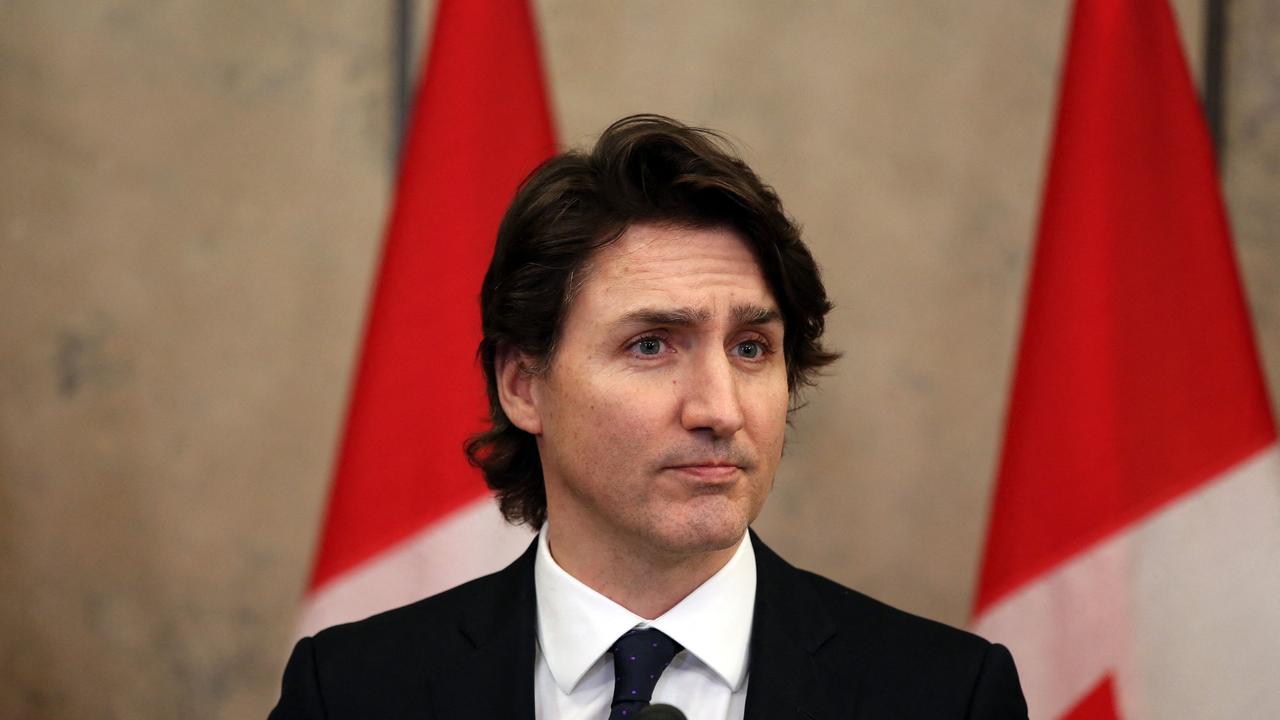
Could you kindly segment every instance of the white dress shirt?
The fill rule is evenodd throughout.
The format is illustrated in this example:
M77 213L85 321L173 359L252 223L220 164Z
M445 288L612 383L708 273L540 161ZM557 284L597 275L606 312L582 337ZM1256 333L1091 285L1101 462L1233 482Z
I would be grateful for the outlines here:
M690 720L742 720L744 712L748 674L748 653L755 599L756 567L751 543L745 534L730 562L670 610L652 621L643 619L572 577L552 559L544 526L539 536L535 570L535 581L538 619L534 687L537 720L607 720L612 700L614 676L610 647L622 634L636 627L655 627L684 647L658 680L652 702L669 704L681 709Z

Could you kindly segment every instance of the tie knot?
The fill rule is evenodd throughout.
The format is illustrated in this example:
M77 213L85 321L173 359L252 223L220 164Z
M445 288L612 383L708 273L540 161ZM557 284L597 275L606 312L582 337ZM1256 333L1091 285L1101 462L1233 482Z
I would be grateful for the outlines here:
M649 704L659 677L682 647L659 630L649 628L631 630L618 639L611 649L614 658L615 678L614 694L610 720L630 717Z

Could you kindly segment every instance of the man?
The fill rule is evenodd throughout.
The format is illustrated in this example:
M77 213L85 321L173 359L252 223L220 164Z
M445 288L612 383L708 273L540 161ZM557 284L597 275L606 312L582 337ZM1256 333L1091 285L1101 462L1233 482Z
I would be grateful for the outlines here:
M414 604L300 640L285 672L282 696L271 718L630 718L655 701L675 705L695 720L807 718L1023 718L1027 712L1009 652L974 636L904 613L785 563L748 530L770 490L782 453L786 423L799 391L835 356L820 344L829 303L816 265L774 193L713 134L657 116L635 116L608 127L590 154L569 152L549 160L522 185L503 221L482 291L482 360L490 399L491 429L473 439L466 450L485 475L507 518L540 529L530 549L507 569Z

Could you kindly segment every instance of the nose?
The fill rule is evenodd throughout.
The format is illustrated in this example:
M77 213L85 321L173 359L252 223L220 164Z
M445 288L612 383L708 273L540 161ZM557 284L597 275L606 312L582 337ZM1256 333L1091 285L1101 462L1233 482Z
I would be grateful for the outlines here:
M681 421L684 428L691 431L709 431L715 438L726 439L731 437L744 426L743 411L739 396L739 386L737 374L728 357L722 352L711 351L697 360L685 376L681 412Z

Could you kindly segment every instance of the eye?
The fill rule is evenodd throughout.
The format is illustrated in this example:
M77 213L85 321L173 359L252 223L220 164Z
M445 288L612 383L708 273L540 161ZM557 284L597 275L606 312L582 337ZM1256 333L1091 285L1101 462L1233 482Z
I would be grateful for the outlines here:
M634 351L643 356L655 356L661 354L665 348L665 341L661 338L654 336L646 336L635 341L631 346Z
M766 353L767 349L761 341L755 340L750 340L739 343L736 347L737 354L745 359L752 360L759 359Z

